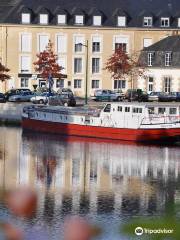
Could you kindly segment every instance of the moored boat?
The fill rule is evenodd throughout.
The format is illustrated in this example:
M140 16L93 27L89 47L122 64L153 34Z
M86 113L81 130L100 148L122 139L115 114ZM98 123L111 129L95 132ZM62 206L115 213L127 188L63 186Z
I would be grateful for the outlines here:
M82 108L67 108L61 107L39 106L29 106L24 108L22 118L22 125L24 129L42 132L72 136L78 136L120 140L135 141L166 141L169 139L176 141L180 136L180 104L171 104L167 105L161 104L153 104L145 103L141 104L129 103L107 103L102 109Z

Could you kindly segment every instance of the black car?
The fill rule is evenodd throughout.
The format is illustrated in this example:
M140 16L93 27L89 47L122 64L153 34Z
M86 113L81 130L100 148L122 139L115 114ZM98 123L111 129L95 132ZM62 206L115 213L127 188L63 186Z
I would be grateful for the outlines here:
M162 102L169 102L176 101L176 102L180 101L180 92L173 92L169 93L162 93L159 97L159 101Z
M69 106L73 107L76 106L76 101L74 97L71 93L69 94L65 93L67 94L60 94L50 97L48 103L50 104L48 105L59 106L57 105L64 106Z
M125 97L128 101L132 101L147 102L148 100L148 93L144 91L143 91L140 89L130 89L128 90L127 91Z
M180 92L171 92L170 96L171 94L171 97L172 101L180 102Z
M23 89L19 88L21 89L12 89L6 92L5 95L6 100L9 100L9 97L15 95L21 94L23 92L31 92L31 90L27 88L21 88Z
M2 93L0 93L0 102L2 103L6 102L6 99L4 94Z

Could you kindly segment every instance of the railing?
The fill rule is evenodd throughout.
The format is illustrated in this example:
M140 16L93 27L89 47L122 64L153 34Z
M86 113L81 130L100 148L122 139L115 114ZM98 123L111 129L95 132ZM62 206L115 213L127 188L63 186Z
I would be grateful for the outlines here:
M170 115L166 116L151 116L143 118L141 124L139 125L149 125L164 124L173 124L173 123L175 124L180 123L180 115L176 116L173 116Z

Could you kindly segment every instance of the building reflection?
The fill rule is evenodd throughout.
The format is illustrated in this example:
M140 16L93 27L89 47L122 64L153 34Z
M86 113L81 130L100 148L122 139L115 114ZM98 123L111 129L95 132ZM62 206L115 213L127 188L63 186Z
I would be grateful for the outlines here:
M131 215L144 212L151 214L163 210L168 202L174 202L178 192L178 186L180 179L180 151L178 147L165 147L134 145L126 143L121 144L106 142L96 142L77 139L66 140L46 135L37 135L25 134L21 138L21 131L14 129L6 131L1 128L0 151L0 187L6 189L12 188L21 185L30 185L37 188L40 196L40 206L38 214L43 217L45 222L50 223L56 215L64 216L70 213L79 213L85 215L92 212L99 214L126 214Z

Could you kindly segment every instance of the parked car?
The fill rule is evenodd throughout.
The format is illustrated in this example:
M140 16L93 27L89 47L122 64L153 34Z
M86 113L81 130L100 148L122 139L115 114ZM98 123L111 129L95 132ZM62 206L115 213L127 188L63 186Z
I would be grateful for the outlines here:
M172 101L180 102L180 92L171 92L171 95Z
M74 97L70 92L70 94L64 93L66 94L60 94L53 96L49 97L48 103L50 104L48 105L58 106L56 105L65 106L72 106L72 107L76 106L76 101Z
M9 100L9 97L15 95L19 94L23 92L31 92L31 90L27 88L20 88L18 89L12 89L6 92L5 95L6 100Z
M6 102L6 99L4 94L2 93L0 93L0 103L2 103Z
M143 91L140 89L131 89L127 90L127 91L125 95L125 98L129 101L135 101L144 102L148 101L148 93L144 91Z
M57 93L60 94L64 94L65 93L74 95L73 94L73 93L71 89L67 88L62 88L58 90Z
M48 103L48 99L50 96L54 96L56 94L52 93L49 93L45 92L43 93L37 94L30 99L31 102L35 104L47 104Z
M155 101L159 101L159 97L165 93L161 92L151 92L148 97L148 101L152 101L150 102Z
M97 90L94 92L94 96L92 97L91 98L96 101L122 101L124 98L124 94L121 92L117 92L110 90Z
M19 94L10 96L9 99L10 102L29 102L31 99L35 94L32 92L27 91L25 92L20 92Z
M160 94L158 98L158 101L161 102L170 102L174 100L175 96L174 96L170 93L166 93L164 92Z

